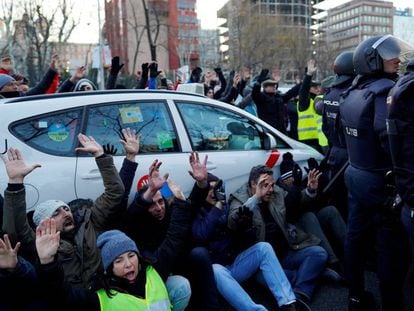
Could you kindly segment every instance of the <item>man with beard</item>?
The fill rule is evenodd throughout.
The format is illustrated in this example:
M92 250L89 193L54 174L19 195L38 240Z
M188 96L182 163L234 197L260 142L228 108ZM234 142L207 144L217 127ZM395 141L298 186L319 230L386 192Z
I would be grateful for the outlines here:
M82 207L75 219L68 205L60 200L48 200L37 205L33 217L34 224L38 226L44 218L52 218L56 222L57 230L60 231L61 239L57 256L62 263L66 280L76 287L84 287L88 288L91 284L92 276L102 268L100 253L96 245L96 239L99 234L106 230L123 197L124 187L111 156L104 154L102 147L91 137L79 133L78 138L81 146L76 151L87 152L94 156L104 183L105 191L94 203L91 207L86 208ZM3 158L9 179L8 186L5 192L4 208L3 229L10 237L13 243L20 241L27 259L35 260L36 256L35 241L35 233L28 223L26 213L24 178L41 165L35 164L30 166L26 165L19 150L11 148L8 151L8 159Z

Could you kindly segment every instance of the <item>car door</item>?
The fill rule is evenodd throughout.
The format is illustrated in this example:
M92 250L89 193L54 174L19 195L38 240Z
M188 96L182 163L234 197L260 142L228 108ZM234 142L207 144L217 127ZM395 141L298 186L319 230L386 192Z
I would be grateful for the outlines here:
M155 100L130 100L96 105L88 107L84 132L89 136L93 136L96 141L103 145L110 144L117 150L113 156L116 167L119 172L125 157L125 153L120 141L122 137L122 129L127 127L141 134L140 151L135 161L139 163L130 195L131 200L141 178L148 174L148 168L156 158L163 163L160 169L161 174L170 173L171 178L181 184L188 169L188 155L182 153L181 142L165 100ZM76 186L77 196L81 198L94 198L100 195L104 190L101 176L93 158L80 156L78 160L76 179Z

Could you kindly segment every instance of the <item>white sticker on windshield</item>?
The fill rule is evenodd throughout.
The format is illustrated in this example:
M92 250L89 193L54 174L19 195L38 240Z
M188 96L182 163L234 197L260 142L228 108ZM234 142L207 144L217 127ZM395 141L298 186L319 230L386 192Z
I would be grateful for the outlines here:
M47 128L48 126L48 122L46 121L39 121L38 124L38 128Z

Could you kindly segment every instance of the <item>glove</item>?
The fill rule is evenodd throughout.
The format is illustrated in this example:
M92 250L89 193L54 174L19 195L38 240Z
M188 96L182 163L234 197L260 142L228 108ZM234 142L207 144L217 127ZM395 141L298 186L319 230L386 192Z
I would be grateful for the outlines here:
M214 71L218 74L217 75L220 73L222 73L222 69L219 67L215 68L214 67Z
M125 64L120 64L120 58L117 56L116 56L112 58L111 65L110 74L113 75L117 75L124 65Z
M244 231L252 227L253 223L253 213L248 207L244 206L239 206L238 211L233 218L237 225L237 229Z
M161 72L162 71L158 71L158 64L155 62L154 62L150 64L149 67L150 78L156 78Z
M144 63L141 65L142 71L142 77L146 78L148 77L149 67L149 63Z
M299 165L296 163L293 168L292 174L293 180L293 184L296 186L301 186L302 182L302 171Z
M262 69L257 79L257 82L261 83L266 80L267 80L269 72L269 70L267 69Z
M226 202L226 198L225 191L223 185L223 181L220 179L216 184L213 190L214 196L214 197L217 201L221 201L224 205Z
M319 165L315 158L310 158L307 160L308 166L309 167L305 167L306 172L308 173L313 169L319 170Z
M108 143L108 144L103 145L102 147L105 154L111 155L115 155L117 152L117 147L116 149L114 145Z

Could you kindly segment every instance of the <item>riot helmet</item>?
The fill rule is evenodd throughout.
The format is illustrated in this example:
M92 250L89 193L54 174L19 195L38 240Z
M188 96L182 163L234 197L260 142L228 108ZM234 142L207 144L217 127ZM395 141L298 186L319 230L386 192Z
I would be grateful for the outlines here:
M346 51L341 53L336 57L336 58L333 65L333 69L336 75L335 74L335 79L332 83L333 86L339 85L355 77L355 73L353 61L353 57L354 53L351 51Z
M377 36L369 38L361 42L357 47L354 53L353 60L355 70L357 74L364 75L383 72L383 61L391 60L399 57L402 63L407 62L407 61L414 51L414 47L402 40L391 35L384 35L382 36Z

